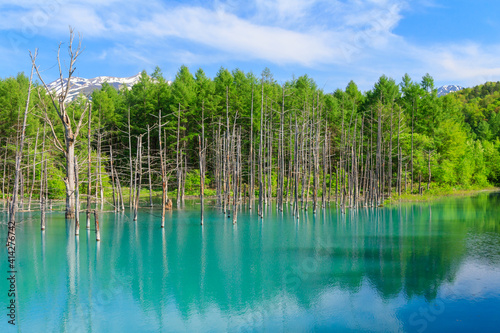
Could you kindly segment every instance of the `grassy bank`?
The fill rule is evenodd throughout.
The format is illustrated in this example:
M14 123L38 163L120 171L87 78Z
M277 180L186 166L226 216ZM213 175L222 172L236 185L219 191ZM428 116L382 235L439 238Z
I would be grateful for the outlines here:
M395 204L403 202L425 202L437 200L445 197L458 196L467 196L474 195L480 192L485 192L500 191L500 188L491 186L492 187L471 187L467 188L445 187L440 187L432 188L429 190L424 190L422 194L414 193L402 193L401 196L395 194L389 199L385 200L384 205L388 205Z

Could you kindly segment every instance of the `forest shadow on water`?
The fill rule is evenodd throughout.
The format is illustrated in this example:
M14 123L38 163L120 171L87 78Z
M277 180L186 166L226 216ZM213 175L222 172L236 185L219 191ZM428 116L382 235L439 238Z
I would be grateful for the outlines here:
M79 237L75 237L74 221L66 221L63 212L47 213L47 229L41 233L39 213L18 213L16 264L17 278L18 330L28 332L77 331L164 331L168 332L189 331L330 331L334 330L435 332L440 331L494 331L500 323L495 309L500 308L500 193L482 193L473 197L447 198L432 203L404 204L382 208L360 208L342 213L332 205L315 213L302 211L297 219L287 204L281 213L272 204L265 208L263 220L245 204L239 211L237 224L215 207L206 207L204 225L200 226L199 203L189 200L184 208L167 212L165 228L160 228L161 212L156 209L140 209L137 221L132 221L132 212L99 214L101 241L96 243L94 223L89 231L81 224ZM6 310L8 281L2 277L0 307ZM0 212L1 235L7 235L6 214ZM5 249L0 271L7 272L7 254ZM5 318L0 323L0 331L11 329Z

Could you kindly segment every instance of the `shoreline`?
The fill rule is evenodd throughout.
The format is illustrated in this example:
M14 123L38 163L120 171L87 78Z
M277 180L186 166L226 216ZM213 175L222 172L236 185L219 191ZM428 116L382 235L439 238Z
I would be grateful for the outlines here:
M445 189L439 190L439 189L434 193L425 193L425 190L422 195L418 194L404 194L400 197L389 198L384 201L384 205L389 206L401 203L423 202L436 201L444 198L453 197L459 197L474 196L484 192L496 192L500 191L500 187L486 187L488 188L476 189L469 189L449 190Z
M488 188L476 189L461 189L457 190L449 189L437 189L430 193L425 193L426 191L421 195L419 194L402 194L400 198L396 195L393 195L393 197L385 199L381 206L391 206L403 203L416 203L436 201L450 197L459 197L474 196L484 192L500 192L500 187L486 187ZM200 195L186 195L184 200L200 200ZM64 203L64 199L52 199L52 201L55 205ZM209 196L205 195L205 200L216 200L217 196ZM21 212L38 211L35 209L30 210L18 210ZM6 206L6 200L0 199L0 205L5 204ZM272 198L271 200L276 200L276 198ZM312 203L312 200L307 201ZM333 199L332 203L335 203Z

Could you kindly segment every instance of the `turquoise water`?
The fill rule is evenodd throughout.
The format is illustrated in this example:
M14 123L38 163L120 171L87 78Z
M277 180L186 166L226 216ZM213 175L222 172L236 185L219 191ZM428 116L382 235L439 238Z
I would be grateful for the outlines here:
M3 310L0 331L43 332L315 332L348 331L390 332L497 331L500 323L500 195L487 192L476 197L447 199L431 204L412 204L380 209L361 209L342 215L334 207L302 214L297 221L288 209L280 213L268 206L262 221L255 212L242 208L236 226L216 208L206 208L204 227L199 225L199 205L190 201L185 209L168 212L164 231L160 227L160 212L156 210L141 210L137 222L131 221L131 214L101 213L101 241L96 243L94 227L88 232L83 223L79 239L75 239L73 222L67 224L61 212L48 214L47 230L41 234L38 214L19 214L22 221L17 228L16 275L16 327L7 323L8 288L7 250L2 250L0 265L0 306ZM0 215L2 240L7 233L6 215Z

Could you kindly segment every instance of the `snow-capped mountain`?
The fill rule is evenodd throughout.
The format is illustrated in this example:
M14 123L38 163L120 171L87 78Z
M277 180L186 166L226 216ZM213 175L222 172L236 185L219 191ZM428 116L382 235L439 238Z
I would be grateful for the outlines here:
M443 96L448 94L452 92L460 91L460 90L464 89L464 87L456 85L447 85L440 87L437 92L438 96Z
M101 89L103 83L106 82L113 87L118 90L124 83L129 89L140 80L141 73L137 74L137 75L125 78L112 77L106 76L100 76L95 78L89 79L82 78L78 77L71 77L71 85L66 101L68 102L74 99L81 93L86 96L89 96L93 91L97 89ZM55 91L58 95L64 86L65 89L66 85L67 79L63 79L63 84L61 88L60 79L56 80L47 85L50 91Z

